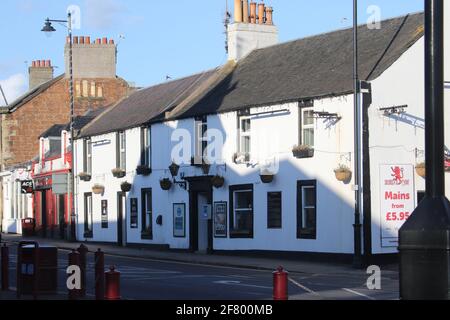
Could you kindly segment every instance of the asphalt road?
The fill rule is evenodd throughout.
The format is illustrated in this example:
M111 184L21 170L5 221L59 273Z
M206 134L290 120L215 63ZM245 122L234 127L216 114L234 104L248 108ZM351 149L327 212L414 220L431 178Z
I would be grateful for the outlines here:
M105 256L105 268L113 264L121 273L121 294L123 299L137 300L272 300L272 273L268 271L202 265L113 256ZM361 271L350 271L345 273L327 274L319 274L293 273L289 274L289 299L294 300L391 300L398 299L398 274L394 271L382 271L381 290L369 290L366 285L368 275ZM58 271L58 291L62 295L67 292L65 285L67 277L66 270L68 263L68 251L59 250ZM94 254L89 253L88 257L87 288L87 299L94 299ZM14 289L16 281L15 277L17 257L15 246L10 246L10 284Z

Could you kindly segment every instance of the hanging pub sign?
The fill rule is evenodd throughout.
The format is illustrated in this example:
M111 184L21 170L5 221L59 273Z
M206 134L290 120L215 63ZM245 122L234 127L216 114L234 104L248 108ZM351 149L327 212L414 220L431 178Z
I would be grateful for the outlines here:
M33 181L31 180L24 180L26 181L21 181L21 193L24 194L29 194L33 193Z
M36 190L40 190L51 189L52 185L52 178L49 176L45 176L47 177L43 177L34 179L34 189Z
M138 199L136 198L130 198L130 228L134 229L138 228Z
M215 202L214 207L214 237L219 238L226 238L227 236L227 202Z
M186 214L185 209L186 211L186 205L183 203L173 204L173 236L179 238L184 238L186 235Z
M414 165L380 165L380 192L381 202L380 206L381 212L381 243L382 247L398 247L398 233L404 222L408 219L415 208L414 177Z
M106 200L102 200L101 203L101 226L103 229L107 229L108 227L108 201Z

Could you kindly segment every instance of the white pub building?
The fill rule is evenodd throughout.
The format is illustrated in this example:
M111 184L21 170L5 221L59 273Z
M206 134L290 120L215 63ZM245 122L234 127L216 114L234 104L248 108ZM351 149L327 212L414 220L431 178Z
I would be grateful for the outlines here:
M79 133L75 148L77 239L83 241L104 242L205 252L226 251L255 252L285 252L297 254L328 254L350 258L354 251L355 202L352 58L352 28L278 44L277 27L273 25L272 8L253 5L241 7L237 0L235 20L228 28L229 62L215 69L140 90L99 116ZM363 139L363 162L364 176L361 218L362 249L365 257L396 253L398 230L420 201L424 191L424 14L418 13L381 21L381 29L372 29L364 25L359 27L359 73L362 81ZM447 196L450 196L450 174L446 173ZM445 107L449 109L450 89L447 85ZM450 81L450 64L446 64L446 79ZM446 24L446 41L450 36L450 24ZM446 146L450 144L450 132L446 130ZM446 6L447 17L450 22L450 6ZM446 128L450 127L450 117L446 116ZM450 56L450 40L445 48Z

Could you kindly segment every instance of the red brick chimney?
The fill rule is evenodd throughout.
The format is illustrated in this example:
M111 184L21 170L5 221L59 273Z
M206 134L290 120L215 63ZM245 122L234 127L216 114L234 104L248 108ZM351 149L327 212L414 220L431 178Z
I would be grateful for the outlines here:
M31 66L29 68L29 88L30 90L39 86L53 79L54 68L52 66L50 60L37 60L32 62Z

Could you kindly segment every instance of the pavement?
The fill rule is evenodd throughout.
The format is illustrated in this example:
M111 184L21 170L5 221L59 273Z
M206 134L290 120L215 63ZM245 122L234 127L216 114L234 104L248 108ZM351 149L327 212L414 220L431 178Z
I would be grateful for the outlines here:
M87 271L87 300L95 299L94 252L100 248L105 254L105 266L107 270L110 265L116 266L121 273L121 294L123 300L272 300L273 282L272 273L277 266L282 265L289 273L288 289L290 300L398 300L398 273L395 266L382 267L381 282L382 286L381 290L369 290L366 284L368 277L365 270L358 270L349 265L330 262L317 262L295 259L277 259L265 257L253 257L229 255L211 255L185 252L161 251L139 248L124 248L113 245L92 243L84 243L89 249ZM42 245L58 246L58 294L47 296L39 296L39 300L67 300L66 275L68 252L79 247L81 243L73 243L59 240L35 238L23 238L17 235L2 235L2 239L10 248L10 275L15 274L17 257L17 243L24 240L38 241ZM15 291L0 293L0 300L15 300ZM13 275L10 279L10 286L14 288L15 280ZM25 300L33 297L24 297Z
M351 265L332 262L322 262L308 261L304 259L284 259L276 258L248 257L240 255L225 254L215 255L199 253L154 250L146 248L140 248L120 247L113 245L83 242L88 247L90 252L94 252L100 249L107 255L136 258L142 258L152 260L182 262L203 265L222 266L274 271L278 266L282 266L291 273L324 274L342 274L359 272L365 274L365 270L356 270ZM2 234L2 238L3 242L8 242L17 243L24 240L37 241L41 244L45 244L68 250L76 249L80 246L81 242L70 242L62 240L45 239L34 237L23 237L20 235L6 234ZM396 265L389 265L384 267L389 271L396 270Z

